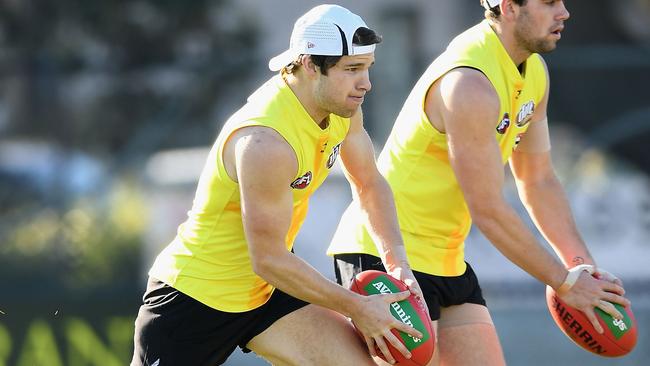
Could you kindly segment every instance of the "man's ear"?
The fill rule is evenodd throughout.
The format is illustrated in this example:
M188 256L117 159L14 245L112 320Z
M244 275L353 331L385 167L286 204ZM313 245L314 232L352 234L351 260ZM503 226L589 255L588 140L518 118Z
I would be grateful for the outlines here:
M517 14L519 10L519 6L515 4L512 0L501 0L500 4L501 16L505 18L506 19L511 20L515 19Z
M300 59L305 73L307 75L310 77L317 77L321 72L320 67L315 64L312 59L310 55L302 55Z

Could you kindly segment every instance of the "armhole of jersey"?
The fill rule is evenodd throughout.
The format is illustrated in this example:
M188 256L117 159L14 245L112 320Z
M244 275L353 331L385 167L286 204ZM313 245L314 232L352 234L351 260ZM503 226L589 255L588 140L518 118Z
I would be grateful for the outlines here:
M298 165L296 173L294 175L294 179L297 179L304 165L302 160L295 148L281 132L272 126L264 125L255 121L246 121L231 129L226 136L223 136L217 148L217 165L220 176L221 174L229 182L236 186L239 182L234 181L226 171L223 155L226 143L228 142L230 138L235 132L247 127L263 127L272 129L283 138L286 143L290 146L294 153Z
M487 75L481 70L475 67L467 65L452 65L448 70L442 73L437 77L430 82L428 86L425 90L420 101L421 119L427 122L428 125L435 135L441 136L445 136L446 133L441 132L436 128L434 126L426 113L425 108L425 104L428 93L433 85L434 84L443 77L450 72L456 69L462 68L466 68L475 70L483 74L489 80L491 85L493 85L491 81Z

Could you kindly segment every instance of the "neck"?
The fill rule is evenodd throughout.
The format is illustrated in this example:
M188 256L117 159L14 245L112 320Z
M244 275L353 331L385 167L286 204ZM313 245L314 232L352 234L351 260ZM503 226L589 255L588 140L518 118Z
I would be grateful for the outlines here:
M522 48L518 43L514 35L513 25L507 25L497 21L490 20L489 23L492 28L495 32L500 40L506 51L516 66L519 67L531 54L531 52Z
M329 112L319 107L318 106L313 96L313 92L311 84L303 80L304 75L294 75L293 73L283 75L284 80L296 96L313 121L315 123L322 127L327 125Z

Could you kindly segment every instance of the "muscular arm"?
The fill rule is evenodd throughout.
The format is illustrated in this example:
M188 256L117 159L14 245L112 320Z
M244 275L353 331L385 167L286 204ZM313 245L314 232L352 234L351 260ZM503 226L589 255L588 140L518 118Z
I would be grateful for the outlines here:
M583 263L596 265L594 260L583 241L576 227L565 193L552 168L550 153L530 153L520 152L513 155L510 163L513 174L515 178L520 198L528 211L535 224L560 257L567 268Z
M297 170L297 160L291 147L273 130L262 127L252 127L236 132L232 139L235 146L236 175L240 186L242 217L253 269L257 274L272 285L294 296L309 302L327 307L348 316L355 311L351 307L359 305L359 296L338 286L325 278L307 263L286 249L285 239L291 223L293 206L292 193L289 185Z
M474 222L492 244L510 260L536 278L557 290L567 277L568 271L536 239L514 210L505 200L502 194L504 171L499 150L494 135L495 122L498 118L499 100L489 81L478 71L471 69L456 69L445 75L438 86L428 93L427 103L438 103L440 116L447 134L450 162L464 195ZM622 297L623 289L614 283L596 280L583 272L570 291L558 294L570 305L584 312L598 331L603 332L593 310L597 306L620 319L620 313L610 304L604 303L600 300L628 304L627 300ZM555 205L561 205L561 199L555 198ZM569 230L570 225L565 225L563 230ZM568 250L562 255L571 255ZM563 234L558 232L553 235Z
M510 159L510 167L514 177L520 198L537 227L559 256L567 268L582 264L596 264L578 231L567 199L564 190L556 176L552 165L548 132L547 110L549 91L549 83L547 83L544 97L536 108L528 129L521 142Z
M454 70L445 75L437 88L431 91L427 98L427 104L436 103L441 106L439 111L448 140L450 162L464 195L473 220L476 225L495 247L514 263L542 282L557 288L562 284L568 272L536 239L533 234L525 225L514 209L503 198L504 170L500 152L494 134L495 122L498 118L499 108L498 96L485 76L477 70L463 68Z
M392 192L384 177L380 174L377 168L372 143L362 124L361 109L357 114L351 118L351 126L341 150L341 158L344 172L351 185L353 196L358 203L365 218L368 230L376 245L383 262L389 272L399 267L409 268L397 220L395 207Z
M266 127L248 127L234 133L226 147L224 155L228 167L229 158L235 162L236 176L240 187L242 218L252 264L253 271L270 284L295 297L333 310L351 318L366 337L367 342L372 341L371 353L374 353L374 343L387 352L384 337L406 355L408 351L390 331L395 328L416 337L422 336L418 331L397 320L390 313L388 304L407 298L409 293L363 296L357 294L328 280L307 263L286 249L285 239L291 223L293 204L292 192L289 186L297 171L297 163L294 151L278 133Z
M351 186L354 199L358 202L361 212L365 219L367 229L373 240L384 265L389 274L405 282L411 291L424 303L423 294L409 266L398 223L392 191L386 180L377 169L372 143L362 124L362 112L360 108L357 113L351 118L351 125L341 149L341 160L344 172ZM366 340L370 353L374 355L374 346L367 337ZM379 344L380 350L384 346ZM394 340L388 339L394 344Z

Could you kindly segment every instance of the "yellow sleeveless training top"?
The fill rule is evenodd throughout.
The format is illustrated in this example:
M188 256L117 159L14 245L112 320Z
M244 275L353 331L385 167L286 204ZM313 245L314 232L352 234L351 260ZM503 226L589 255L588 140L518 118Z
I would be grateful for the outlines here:
M530 119L535 107L543 98L547 83L545 70L539 55L533 54L525 62L521 74L496 35L486 20L456 37L444 52L432 63L419 80L406 100L378 161L379 168L393 190L399 222L411 268L421 272L443 276L457 276L463 274L466 268L464 260L464 242L471 227L471 218L463 195L449 162L446 136L435 129L424 112L424 103L427 91L435 81L452 69L460 67L475 68L485 74L498 93L500 104L499 120L495 122L495 137L500 147L503 163L507 162L518 141L528 128ZM327 254L356 253L378 254L361 220L355 202L344 213Z
M210 152L199 181L192 208L186 221L179 226L176 237L158 256L149 274L210 307L226 312L243 312L259 307L268 300L274 288L253 272L242 222L239 186L227 175L222 158L224 143L235 130L248 126L265 126L274 129L289 143L295 152L298 163L298 171L293 180L286 183L293 191L293 214L290 228L286 237L286 249L290 250L307 213L309 196L319 187L328 174L338 155L341 143L349 130L350 119L330 114L328 127L322 130L308 114L281 76L277 75L268 81L249 97L246 105L229 118L224 126Z

